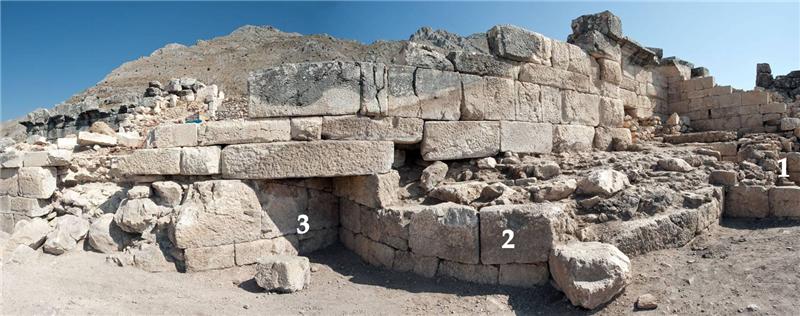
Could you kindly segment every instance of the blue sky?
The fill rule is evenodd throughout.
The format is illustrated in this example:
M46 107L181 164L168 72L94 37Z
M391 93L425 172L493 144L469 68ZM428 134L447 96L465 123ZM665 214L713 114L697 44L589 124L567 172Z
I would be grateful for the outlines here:
M0 3L0 37L2 56L0 60L0 119L5 120L21 116L38 107L50 107L99 81L113 69L125 62L147 55L168 43L194 44L198 40L224 35L245 24L272 25L282 30L307 34L322 33L368 43L380 39L405 39L421 26L441 28L464 35L484 31L497 24L515 24L563 41L570 32L570 21L580 15L608 9L621 17L625 34L645 45L663 48L665 56L676 56L709 68L719 83L750 90L754 84L756 62L770 62L774 74L784 74L800 67L800 2L767 3L747 2L720 3L587 2L579 3L548 2L526 3L512 2L426 3L352 2L348 3L206 2L4 2Z

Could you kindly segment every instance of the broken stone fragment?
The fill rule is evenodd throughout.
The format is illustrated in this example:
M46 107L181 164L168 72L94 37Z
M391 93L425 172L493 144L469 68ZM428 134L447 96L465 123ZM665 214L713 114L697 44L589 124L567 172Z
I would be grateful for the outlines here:
M467 182L461 182L450 184L439 185L428 194L428 196L445 202L452 202L467 205L481 197L483 191L487 186L486 182L476 181L471 181Z
M552 52L552 45L550 39L538 33L510 25L499 25L494 27L487 32L488 43L492 53L500 57L516 61L526 62L530 62L549 65Z
M444 180L449 168L448 165L440 161L436 161L424 169L421 174L420 179L420 187L427 192L433 190L438 184Z
M623 189L630 184L627 176L619 171L605 169L607 170L596 170L591 172L578 183L577 191L582 194L589 195L600 195L608 197Z
M129 243L131 239L130 235L121 230L121 229L114 221L114 214L107 213L96 219L91 224L88 231L87 240L93 249L102 253L111 253L119 251Z
M183 190L180 184L170 181L160 181L154 182L151 185L155 191L155 194L159 202L163 205L171 207L177 206L181 203L183 195Z
M87 234L90 225L88 221L82 218L69 214L57 218L54 230L49 233L43 247L44 252L56 255L59 255L73 249L77 246L77 242L83 239Z
M149 198L141 198L137 199L125 199L116 211L114 220L121 229L127 232L134 233L142 233L155 222L157 217L160 216L163 211L161 207L157 205Z
M53 230L46 220L39 218L33 218L29 220L22 220L16 223L14 230L9 239L8 245L16 245L20 244L28 246L34 249L40 247L45 240L46 236Z
M278 255L274 256L268 256L260 259L256 266L256 273L254 278L258 286L268 291L272 291L282 293L290 293L299 291L307 288L310 284L311 273L309 260L305 257L293 256Z
M686 172L690 171L694 169L691 165L684 160L679 158L673 158L667 158L659 160L658 163L659 168L666 171L682 172Z
M111 136L115 136L116 135L116 131L110 127L107 123L101 121L97 121L92 124L89 129L89 132Z
M556 246L549 258L549 264L551 276L560 289L574 305L589 309L594 309L610 301L627 286L631 278L630 260L627 256L612 245L598 242L572 242Z

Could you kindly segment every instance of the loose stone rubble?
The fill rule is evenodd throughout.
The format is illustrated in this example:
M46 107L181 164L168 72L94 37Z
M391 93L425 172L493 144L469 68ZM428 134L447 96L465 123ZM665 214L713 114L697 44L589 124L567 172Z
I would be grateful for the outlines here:
M742 91L715 84L708 71L676 58L662 58L660 49L643 47L623 34L620 20L608 11L576 18L566 43L514 26L498 25L483 33L454 40L428 28L372 57L312 59L261 65L236 74L240 81L206 84L190 77L160 78L135 86L135 97L122 93L97 104L99 97L30 113L25 123L28 140L3 142L0 164L0 229L11 234L6 249L21 263L40 251L55 255L87 249L108 254L110 262L154 272L172 271L193 272L256 264L255 283L269 291L294 292L309 287L309 260L301 256L339 242L369 264L395 271L481 283L524 287L542 286L553 281L573 304L589 309L600 307L624 290L631 277L630 255L683 246L716 225L722 216L752 218L800 218L800 141L800 121L794 75L772 78L768 66L758 65L758 90ZM640 308L650 308L655 303L645 297Z

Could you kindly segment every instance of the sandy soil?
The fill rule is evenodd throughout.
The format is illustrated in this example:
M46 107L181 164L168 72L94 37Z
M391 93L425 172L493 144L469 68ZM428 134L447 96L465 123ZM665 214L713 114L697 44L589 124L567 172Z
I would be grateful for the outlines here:
M32 262L22 265L5 263L2 273L2 315L37 315L193 314L197 315L260 314L371 314L586 314L590 312L571 306L563 295L549 286L532 289L477 285L445 279L427 279L410 274L390 272L365 265L354 255L340 246L335 246L312 255L313 269L311 288L300 293L280 295L261 292L251 279L253 272L251 267L191 274L171 273L149 273L130 267L121 268L105 262L105 255L87 252L75 252L60 256L41 255ZM682 248L659 251L633 258L634 281L617 299L594 313L605 315L629 314L751 314L784 315L800 313L800 222L753 221L724 221L721 226ZM634 309L636 298L645 293L654 294L659 300L658 310L640 312Z

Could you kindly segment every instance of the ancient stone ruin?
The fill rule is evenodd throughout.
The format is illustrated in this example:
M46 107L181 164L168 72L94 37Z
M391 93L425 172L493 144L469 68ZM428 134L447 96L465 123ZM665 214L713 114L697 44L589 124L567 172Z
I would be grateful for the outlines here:
M362 45L251 27L192 47L168 46L143 59L122 66L98 85L53 109L33 111L24 122L25 138L3 144L0 228L10 235L6 248L12 255L37 249L55 255L87 249L108 254L110 261L151 271L192 272L258 264L256 280L261 287L280 292L295 292L309 286L309 260L298 256L340 243L370 264L391 270L486 284L533 288L554 282L573 304L593 310L622 293L633 272L629 256L685 245L696 236L717 225L721 217L800 217L800 181L798 71L773 78L768 64L758 64L756 90L742 91L716 84L708 70L676 58L663 58L661 49L645 47L623 34L620 20L608 11L575 18L567 43L516 26L500 25L468 37L423 28L406 41ZM231 63L225 74L171 72L167 67L148 78L131 76L130 69L168 61L175 56L226 43L248 35L273 43L313 39L306 60ZM339 45L339 55L328 55L330 45Z

